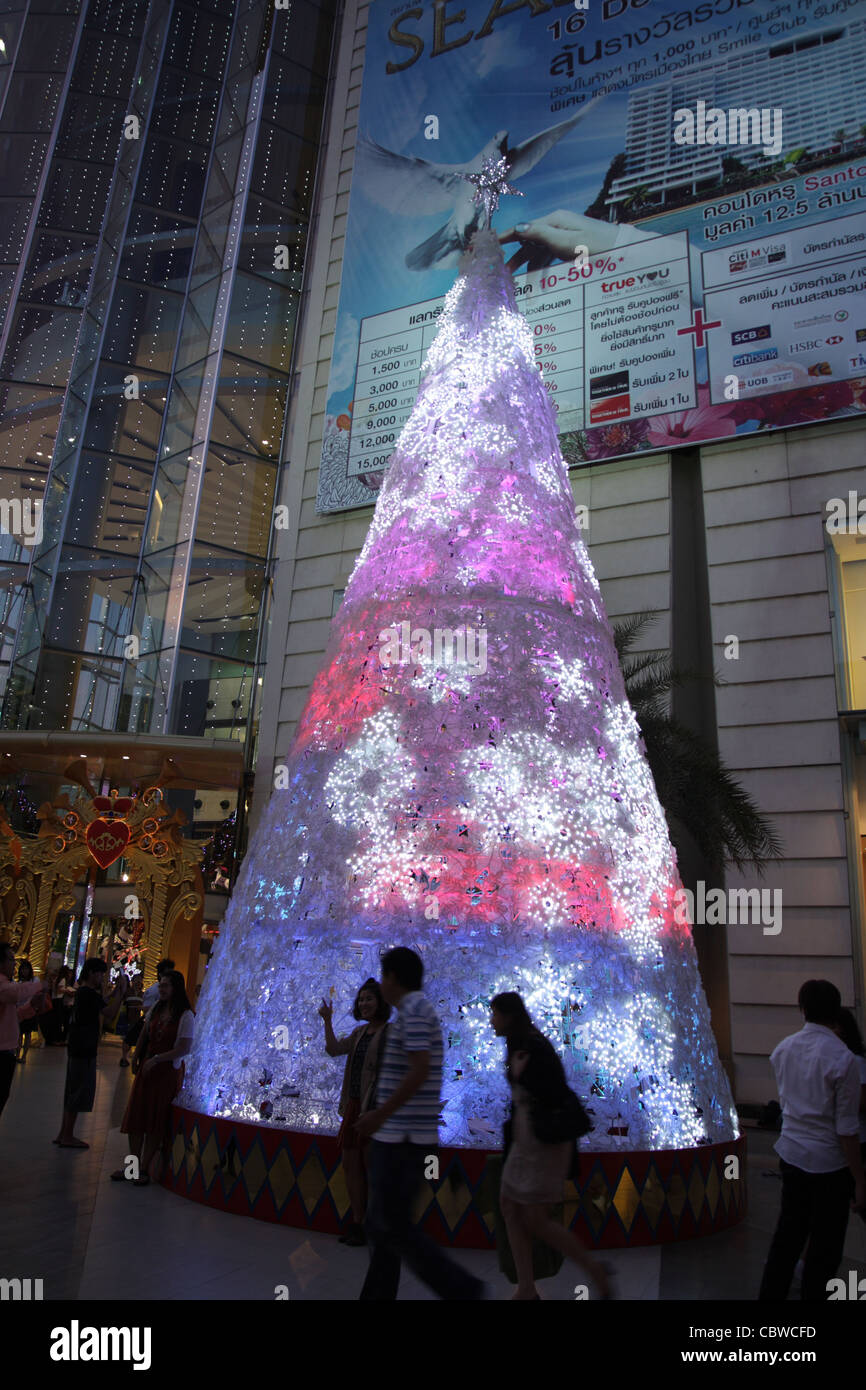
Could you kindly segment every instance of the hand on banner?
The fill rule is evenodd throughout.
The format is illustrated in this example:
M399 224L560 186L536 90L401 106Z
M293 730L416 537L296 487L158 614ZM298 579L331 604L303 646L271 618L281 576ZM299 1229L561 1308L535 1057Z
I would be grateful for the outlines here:
M586 246L588 256L609 250L616 245L622 232L627 229L629 241L642 239L652 234L631 226L626 229L620 224L606 222L566 210L560 209L528 223L519 223L499 236L500 243L519 241L520 249L507 261L507 268L512 272L517 271L525 262L528 272L551 266L556 260L573 261L578 246Z

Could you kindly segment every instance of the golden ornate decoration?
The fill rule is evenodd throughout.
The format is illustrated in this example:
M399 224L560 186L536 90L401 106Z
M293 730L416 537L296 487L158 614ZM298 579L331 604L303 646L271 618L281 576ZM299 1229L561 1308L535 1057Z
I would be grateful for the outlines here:
M158 787L148 788L141 796L120 798L115 790L107 797L78 797L73 804L67 795L43 804L36 812L41 826L36 836L16 835L0 807L0 936L10 941L19 956L27 954L37 972L44 966L58 913L75 908L75 888L95 863L87 843L88 829L94 821L122 822L131 832L122 854L130 869L130 891L138 900L136 918L144 919L147 948L143 987L156 981L156 963L169 945L172 932L179 921L188 923L203 912L204 894L201 867L203 847L181 835L186 818L177 810L170 814Z

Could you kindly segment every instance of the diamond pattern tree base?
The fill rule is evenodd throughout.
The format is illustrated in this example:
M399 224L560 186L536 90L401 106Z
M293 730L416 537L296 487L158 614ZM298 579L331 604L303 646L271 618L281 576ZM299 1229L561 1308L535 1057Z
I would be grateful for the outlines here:
M219 1119L174 1106L170 1160L162 1183L178 1194L222 1211L335 1235L349 1224L349 1200L337 1137L281 1129L229 1119ZM745 1177L746 1141L743 1136L726 1142L683 1149L639 1152L582 1152L578 1185L566 1183L564 1208L566 1224L591 1248L621 1248L671 1242L714 1233L740 1222L746 1211ZM423 1185L415 1218L435 1241L455 1247L485 1249L494 1247L496 1181L501 1154L492 1150L439 1148L440 1178Z

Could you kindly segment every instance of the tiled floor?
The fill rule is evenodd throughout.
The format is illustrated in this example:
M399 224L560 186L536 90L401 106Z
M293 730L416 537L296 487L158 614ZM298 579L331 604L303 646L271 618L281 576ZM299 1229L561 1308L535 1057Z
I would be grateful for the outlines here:
M274 1299L277 1286L285 1285L292 1300L356 1299L368 1264L365 1249L346 1249L334 1238L211 1211L154 1186L138 1189L107 1179L127 1150L119 1130L131 1074L118 1068L119 1046L109 1041L102 1044L95 1111L79 1121L78 1133L92 1145L88 1151L59 1150L50 1143L59 1123L65 1065L63 1049L32 1050L26 1065L17 1067L11 1099L0 1121L0 1182L3 1191L0 1277L43 1278L45 1299ZM771 1134L749 1132L749 1216L738 1227L713 1237L671 1245L605 1253L622 1298L645 1300L754 1298L777 1211L779 1188ZM495 1253L468 1251L454 1256L488 1282L492 1298L510 1298L511 1288L498 1272ZM852 1266L866 1274L866 1226L856 1218L850 1224L843 1272ZM581 1276L573 1266L542 1284L544 1299L571 1300ZM401 1284L400 1299L428 1299L430 1292L407 1272Z

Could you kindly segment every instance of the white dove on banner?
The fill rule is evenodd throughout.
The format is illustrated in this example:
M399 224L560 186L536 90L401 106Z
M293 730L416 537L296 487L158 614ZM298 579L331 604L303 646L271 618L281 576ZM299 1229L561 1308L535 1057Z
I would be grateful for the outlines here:
M448 220L427 239L412 249L405 257L406 267L415 270L456 266L460 257L484 219L484 209L475 202L475 190L467 175L479 175L486 161L505 159L504 174L509 181L518 180L534 168L555 145L577 125L602 97L596 97L584 105L574 116L544 130L514 146L510 146L508 130L499 130L473 159L463 164L447 165L393 152L364 135L359 136L357 148L357 166L365 196L394 212L417 217L450 210Z

